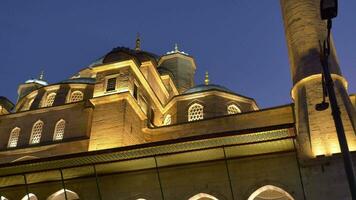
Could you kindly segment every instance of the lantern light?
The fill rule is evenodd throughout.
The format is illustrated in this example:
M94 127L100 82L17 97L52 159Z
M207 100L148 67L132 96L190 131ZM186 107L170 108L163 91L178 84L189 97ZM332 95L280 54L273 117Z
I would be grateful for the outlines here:
M336 17L338 13L338 0L321 0L320 5L320 9L321 19L324 20L329 20Z

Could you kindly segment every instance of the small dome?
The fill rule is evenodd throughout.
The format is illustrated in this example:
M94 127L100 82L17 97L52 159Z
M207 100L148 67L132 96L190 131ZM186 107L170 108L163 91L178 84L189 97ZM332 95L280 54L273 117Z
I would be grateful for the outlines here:
M159 56L149 52L138 50L134 50L124 47L119 47L115 48L104 56L90 64L89 67L96 67L94 66L110 63L123 61L133 59L140 63L142 62L149 61L157 62L159 58Z
M225 87L219 85L213 84L206 85L202 84L203 85L198 85L191 88L185 91L183 94L189 94L198 92L202 92L210 90L217 90L226 92L230 93L234 93L234 92Z
M6 97L0 96L0 107L4 107L6 110L10 111L14 108L14 104L8 99Z
M61 81L61 83L81 83L90 84L94 84L96 81L96 79L94 78L82 77L84 78L74 78Z
M45 86L49 84L46 82L47 81L36 79L31 79L29 80L28 80L24 83L35 83Z

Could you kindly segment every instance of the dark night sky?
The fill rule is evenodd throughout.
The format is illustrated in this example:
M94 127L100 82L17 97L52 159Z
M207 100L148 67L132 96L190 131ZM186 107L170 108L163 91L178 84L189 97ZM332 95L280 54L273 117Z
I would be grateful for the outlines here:
M177 42L182 50L195 57L198 69L196 75L197 83L203 83L204 71L209 71L212 83L224 85L238 93L254 98L261 107L268 107L291 103L290 90L292 86L290 75L288 58L279 3L279 0L182 0L178 1L160 0L133 0L129 1L109 0L94 1L90 0L63 0L59 1L37 0L26 1L10 0L0 0L0 75L0 95L5 96L15 102L17 93L17 85L33 77L37 77L41 70L45 70L46 78L51 84L69 77L116 46L124 46L133 47L136 33L140 32L142 36L142 49L159 54L163 54L173 49L173 45ZM334 22L334 36L341 66L343 73L349 82L349 93L356 93L355 73L356 55L356 1L345 0L340 2L339 15Z

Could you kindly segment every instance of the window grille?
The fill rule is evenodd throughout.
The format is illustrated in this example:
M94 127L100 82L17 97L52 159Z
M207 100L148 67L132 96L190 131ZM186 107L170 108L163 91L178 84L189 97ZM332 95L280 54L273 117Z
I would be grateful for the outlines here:
M227 108L228 115L229 114L234 114L241 113L241 111L237 105L233 104L231 106L230 104Z
M17 127L15 128L11 131L8 143L8 148L12 148L17 146L18 141L20 132L20 128Z
M106 91L112 91L116 89L116 78L111 78L107 80L107 84Z
M170 125L172 120L171 119L171 115L169 114L167 114L164 119L163 121L163 125Z
M203 106L201 104L195 103L189 107L188 112L188 121L194 121L203 119Z
M53 93L48 94L44 105L43 107L49 107L53 105L55 99L56 93L53 92Z
M35 144L39 143L41 138L43 127L43 122L41 121L37 121L33 126L31 135L30 140L30 144Z
M75 102L82 101L83 99L83 93L80 91L74 91L73 93L72 91L70 98L70 102Z
M61 140L63 139L65 127L65 120L62 119L57 122L55 127L53 139L54 141Z

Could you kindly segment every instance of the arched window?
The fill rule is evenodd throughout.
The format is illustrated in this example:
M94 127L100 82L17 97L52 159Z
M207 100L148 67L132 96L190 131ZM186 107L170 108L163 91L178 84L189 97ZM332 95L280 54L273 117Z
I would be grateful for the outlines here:
M6 197L2 196L1 195L0 200L8 200Z
M80 91L74 91L73 93L72 91L70 98L70 102L76 102L81 101L83 100L83 96L84 96L82 92Z
M38 121L33 125L30 139L29 143L31 144L35 144L39 143L41 138L43 126L45 124L40 120Z
M170 125L172 120L171 119L171 115L169 114L167 114L164 119L163 121L163 125Z
M53 92L48 94L44 103L43 107L49 107L53 105L56 95L56 94L57 93Z
M211 195L204 193L200 193L188 199L191 200L218 200L218 199Z
M58 121L55 126L53 139L54 141L61 140L63 139L65 127L65 120L62 119Z
M64 193L64 189L62 189L54 193L47 198L47 200L65 200L65 194L66 192L67 200L78 200L80 199L78 195L74 192L67 189L66 189Z
M188 110L188 121L194 121L203 119L203 106L201 104L195 103L191 105Z
M234 114L241 113L241 111L237 105L233 104L232 104L228 106L227 109L227 113L230 114Z
M278 187L271 185L266 185L262 187L253 192L248 199L249 200L258 200L262 199L277 200L294 200L294 198L288 193L282 189Z
M37 196L31 193L28 194L27 194L20 200L38 200L38 198L36 197Z
M21 129L17 127L15 128L11 130L13 131L11 131L8 143L8 148L16 147L18 142L20 131Z

